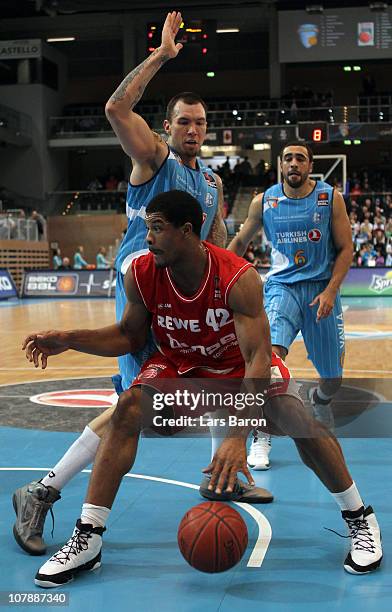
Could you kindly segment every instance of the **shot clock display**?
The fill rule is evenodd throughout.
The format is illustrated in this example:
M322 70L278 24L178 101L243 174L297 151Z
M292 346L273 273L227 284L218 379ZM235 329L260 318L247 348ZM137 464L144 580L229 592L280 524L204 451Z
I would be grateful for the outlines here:
M327 122L298 122L297 129L297 136L299 140L303 140L307 142L320 143L329 141L329 127Z

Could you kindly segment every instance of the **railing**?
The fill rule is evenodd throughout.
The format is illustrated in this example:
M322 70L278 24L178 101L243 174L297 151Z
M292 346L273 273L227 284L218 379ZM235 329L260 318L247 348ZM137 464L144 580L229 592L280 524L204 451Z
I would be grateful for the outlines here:
M38 241L38 230L36 221L32 219L21 219L6 213L5 215L0 215L0 240L17 240Z
M52 192L48 194L50 209L53 215L59 214L66 215L80 213L111 213L116 212L120 214L125 214L126 191L100 190L96 191L90 190L81 190L79 191L60 191Z
M382 123L392 120L392 106L384 104L353 106L340 106L328 107L322 106L305 108L281 107L277 108L263 107L239 109L234 102L231 110L213 110L208 113L208 124L210 128L226 127L231 128L246 126L281 126L306 121L326 121L331 124L350 123ZM85 115L83 116L66 116L50 118L49 134L51 138L71 138L82 135L84 137L113 136L113 131L105 115ZM150 127L160 130L166 113L162 112L142 115Z

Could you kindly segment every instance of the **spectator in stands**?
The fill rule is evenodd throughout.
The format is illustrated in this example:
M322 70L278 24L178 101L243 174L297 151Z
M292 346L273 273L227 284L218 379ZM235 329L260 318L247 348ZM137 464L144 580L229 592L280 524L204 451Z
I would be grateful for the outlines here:
M361 187L359 182L355 182L351 190L350 191L350 196L361 196L362 194L362 192Z
M230 175L231 171L230 160L230 156L226 156L226 160L225 161L222 165L222 169L225 174Z
M373 247L372 243L367 243L365 246L366 252L365 263L364 265L368 267L375 267L376 263L376 252Z
M366 197L363 203L363 209L365 213L364 207L367 211L372 212L373 208L373 203L371 198L370 197Z
M112 266L111 265L109 261L106 257L106 249L105 247L101 246L96 256L96 268L99 269L108 269Z
M240 164L240 180L243 184L248 185L250 181L249 182L249 178L253 173L253 169L251 165L247 156L245 156L243 161Z
M359 205L356 199L353 199L349 197L348 200L349 204L349 208L348 213L352 212L356 213L358 219L359 219L359 215L360 209Z
M238 158L235 165L233 169L234 177L234 182L237 187L241 182L241 163L240 158Z
M354 243L357 236L359 235L360 231L360 224L358 221L357 215L354 211L349 214L350 225L351 224L352 233L352 237L353 243Z
M387 222L385 226L385 235L387 240L390 241L391 241L392 235L392 216Z
M87 261L85 260L83 256L84 252L84 247L80 245L77 249L75 253L73 258L74 260L73 268L77 270L80 269L85 268L89 265Z
M35 210L33 210L31 216L32 219L36 221L38 234L38 239L39 241L46 240L46 221L42 215Z
M118 182L117 187L117 191L121 191L126 192L128 187L128 184L126 180L124 179L122 179Z
M72 268L70 263L70 259L68 257L64 257L62 261L62 264L60 268L58 269L65 270L71 270Z
M379 224L385 226L386 220L383 209L379 206L375 205L375 213L373 223L375 224Z
M53 269L56 270L60 269L61 268L63 264L63 260L61 256L61 250L58 248L53 250L53 260L52 258L53 265Z
M378 245L375 250L376 250L376 256L375 265L378 267L383 267L385 264L385 259L382 246Z
M105 183L105 190L109 191L113 191L117 190L118 182L117 178L112 174L110 174Z
M365 217L364 221L361 224L360 229L361 233L363 233L367 235L367 239L370 240L372 239L373 224L371 223L370 222L369 217ZM367 215L370 213L366 213Z
M265 168L265 162L263 158L261 158L254 168L254 172L256 177L257 185L259 186L263 186L264 184Z
M375 229L377 230L373 230L373 243L375 247L376 250L378 246L381 246L384 251L386 239L385 236L385 232L381 229Z
M385 212L386 218L392 218L392 199L390 195L387 195L385 198Z
M386 256L385 262L385 266L387 267L391 267L392 265L392 253L388 253Z
M4 225L6 229L6 233L5 238L8 239L15 239L17 235L17 225L11 213L8 213L6 217Z
M98 178L99 177L95 177L92 181L91 180L87 186L87 190L93 191L97 191L103 189L103 186L101 182Z
M384 236L385 226L383 222L381 217L375 217L373 223L373 237L377 236L376 235L376 234Z

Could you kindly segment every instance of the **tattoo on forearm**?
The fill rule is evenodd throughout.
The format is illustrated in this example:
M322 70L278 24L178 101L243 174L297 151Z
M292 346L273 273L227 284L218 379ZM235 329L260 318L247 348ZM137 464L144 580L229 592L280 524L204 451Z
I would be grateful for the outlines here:
M141 98L147 85L151 79L165 62L169 59L169 55L163 55L156 66L151 66L151 60L158 54L159 50L157 48L151 55L127 75L111 97L111 102L115 103L124 99L127 95L127 87L133 82L136 77L140 75L140 82L137 86L137 91L132 93L129 97L130 109L134 107Z
M226 227L222 219L215 217L214 221L210 230L207 240L213 244L222 248L226 248L227 236L227 232Z

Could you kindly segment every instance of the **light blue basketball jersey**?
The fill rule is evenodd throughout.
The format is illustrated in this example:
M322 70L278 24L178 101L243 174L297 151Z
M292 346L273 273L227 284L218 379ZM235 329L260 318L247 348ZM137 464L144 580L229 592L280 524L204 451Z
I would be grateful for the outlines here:
M331 226L332 214L333 187L322 181L316 181L314 189L307 197L296 199L288 198L283 191L283 184L275 184L264 192L262 207L263 221L266 237L272 243L271 262L271 268L267 275L268 280L290 284L300 281L316 281L329 279L336 254L332 238Z
M199 202L203 211L204 220L201 231L201 237L204 241L209 233L218 208L218 190L214 176L213 171L197 159L197 169L191 169L183 164L180 157L172 150L168 148L168 156L156 174L148 181L138 186L128 185L126 204L126 212L128 219L127 231L120 246L116 261L117 276L116 285L116 317L117 321L121 319L127 301L123 283L123 277L134 258L149 251L146 242L147 229L144 221L146 207L150 200L160 193L175 189L185 191L195 197ZM113 382L118 393L128 388L138 373L142 364L156 348L151 338L144 349L137 354L120 356L118 359L120 375L113 377Z
M155 176L145 183L135 186L129 183L126 202L126 212L128 219L128 225L126 234L122 240L116 260L116 269L124 274L135 257L147 252L146 236L147 232L144 220L146 207L151 199L160 193L175 189L187 192L196 198L202 207L204 218L201 233L201 239L205 240L209 233L217 211L218 203L218 191L213 171L197 159L197 169L193 169L183 164L181 159L173 150L169 149L167 158Z

